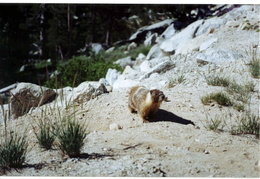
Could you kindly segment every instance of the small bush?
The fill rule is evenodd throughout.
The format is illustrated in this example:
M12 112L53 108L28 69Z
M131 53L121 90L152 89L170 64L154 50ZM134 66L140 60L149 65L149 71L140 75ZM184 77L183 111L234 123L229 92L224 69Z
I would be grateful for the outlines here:
M249 66L250 72L253 78L260 78L260 58L255 58L257 59L252 59L249 64Z
M231 82L227 88L226 89L229 94L233 95L235 99L241 101L245 103L247 103L250 97L250 92L253 92L254 90L254 85L255 87L254 83L250 82L244 85L240 85L235 82Z
M26 136L17 136L17 134L13 134L11 131L10 134L8 136L4 136L6 137L2 145L1 143L0 154L0 166L4 168L18 168L22 167L22 166L25 161L25 160L27 153L28 144L26 138Z
M210 76L206 78L207 83L208 85L217 86L221 86L225 87L229 86L230 82L227 78L218 76Z
M182 74L176 77L170 77L168 78L169 82L169 86L168 84L169 88L171 88L175 86L175 85L183 83L186 79L185 80L185 75Z
M238 126L237 128L232 130L232 134L237 134L235 135L242 134L250 134L254 135L258 138L259 138L260 126L260 120L259 116L257 116L248 112L246 112L241 118L238 122Z
M222 121L221 120L216 118L214 119L211 118L211 119L207 121L206 128L209 130L217 131L221 131L222 130L221 123L222 125Z
M80 156L80 152L82 148L84 145L84 139L85 139L87 135L86 131L86 127L81 125L78 123L74 121L70 120L69 119L66 123L62 124L61 128L60 128L58 136L59 142L58 146L64 154L66 154L71 158L78 157Z
M39 144L41 147L47 150L51 149L56 137L55 132L52 126L49 124L45 122L40 122L38 126L39 127L39 131L37 133L37 129L34 127L33 126L34 132L35 134Z
M119 71L123 70L118 66L111 61L103 58L97 55L94 55L90 57L83 56L73 57L72 59L65 62L59 62L57 66L57 70L59 73L54 79L54 77L49 79L45 84L45 86L52 88L62 88L68 86L74 87L85 81L96 81L105 76L109 68L117 69Z
M225 94L221 92L217 92L219 93L214 93L207 95L206 96L201 98L201 102L205 105L206 105L212 102L213 101L217 102L219 105L228 106L232 106L232 102L230 98Z

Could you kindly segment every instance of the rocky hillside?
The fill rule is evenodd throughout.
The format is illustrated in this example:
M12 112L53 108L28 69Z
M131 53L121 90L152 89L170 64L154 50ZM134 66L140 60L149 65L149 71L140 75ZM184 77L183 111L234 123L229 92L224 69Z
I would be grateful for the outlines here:
M144 176L191 177L259 177L260 168L259 137L259 90L259 76L253 76L250 70L253 60L259 60L259 46L260 6L249 6L245 5L234 9L224 15L194 22L181 31L175 30L171 20L163 21L163 25L167 24L168 28L162 34L148 32L144 44L153 45L147 56L140 54L134 61L129 58L122 59L115 62L126 68L122 74L112 69L108 71L106 77L98 82L84 82L75 88L68 87L56 90L42 88L31 84L21 83L11 92L15 95L11 100L11 115L17 119L7 121L7 129L22 134L26 128L30 149L26 158L26 163L22 169L17 170L11 169L2 175L15 176L127 176L140 177ZM58 149L44 150L40 148L33 130L40 119L48 120L53 124L58 125L61 117L68 117L71 113L75 114L76 120L83 124L87 124L89 131L82 150L82 157L76 158L69 158L63 155ZM130 113L127 106L129 88L135 85L143 85L150 89L161 89L170 101L162 104L160 109L149 123L143 123L139 115ZM258 131L248 132L243 121L254 121L253 126L258 126ZM209 98L210 94L225 94L229 100L222 103L216 98ZM26 110L17 103L17 99L26 103ZM132 43L127 48L136 48L136 44ZM5 105L6 112L10 109ZM3 124L0 130L4 131Z

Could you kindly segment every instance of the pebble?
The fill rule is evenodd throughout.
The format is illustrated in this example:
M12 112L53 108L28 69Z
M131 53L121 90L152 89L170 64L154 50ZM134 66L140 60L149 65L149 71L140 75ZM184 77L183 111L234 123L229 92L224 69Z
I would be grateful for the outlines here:
M112 124L110 124L109 127L110 130L119 130L123 128L119 125L114 123Z

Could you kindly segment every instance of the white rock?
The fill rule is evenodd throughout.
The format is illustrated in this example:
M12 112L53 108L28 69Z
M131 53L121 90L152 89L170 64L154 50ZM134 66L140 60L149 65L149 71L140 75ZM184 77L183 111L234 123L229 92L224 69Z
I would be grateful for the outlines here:
M113 91L118 91L124 89L130 88L134 86L141 85L141 83L137 81L126 79L124 79L120 78L116 80L113 86Z
M161 47L157 44L155 44L150 50L146 57L146 60L149 60L153 58L157 58L161 56L162 54L162 52L160 48L158 47Z
M104 50L101 44L99 43L94 43L91 45L92 51L96 54L100 53L99 52Z
M112 86L113 86L114 83L121 74L121 73L114 69L109 68L108 70L105 78L109 85Z
M144 31L153 31L151 30L163 27L166 27L170 25L174 20L172 19L166 19L166 20L156 23L146 27L143 27L137 30L138 31L134 33L129 39L129 40L133 40L137 38L137 36L143 32Z
M115 47L111 47L105 51L107 52L105 53L110 53L114 51L115 49Z
M115 123L111 124L109 126L110 131L111 130L119 130L123 128L119 125Z
M138 45L134 42L133 42L130 44L129 45L127 48L128 52L129 51L136 48L137 46Z
M139 54L136 59L136 60L140 60L140 61L145 59L146 56L142 53L139 53Z
M155 33L150 36L144 41L144 45L146 46L150 46L155 44L156 40L156 38L159 36L157 35L159 34Z
M232 62L233 62L239 59L243 58L243 55L228 49L224 49L220 48L221 49L213 48L209 48L204 51L202 52L204 53L199 53L196 57L197 60L201 60L207 62L209 62L217 64Z
M131 74L135 73L135 70L129 66L126 66L122 74L125 75Z
M200 51L206 50L208 48L219 39L217 38L213 38L201 44L199 50Z
M139 66L141 71L143 72L147 72L151 70L150 62L147 60L146 60L142 62L140 66Z
M162 73L167 71L175 67L175 63L173 61L169 60L165 61L159 64L154 67L149 71L139 78L139 80L141 80L147 78L153 73Z
M202 21L204 22L200 25L195 34L195 37L199 36L207 32L209 28L210 29L212 28L216 30L217 29L221 27L221 26L226 24L227 20L222 18L216 17L214 17L209 19Z
M133 60L132 62L131 56L129 56L118 60L114 62L114 64L118 64L119 65L123 68L124 68L128 65L132 67L133 66L135 62Z
M160 35L165 39L167 39L171 37L176 34L176 30L174 28L174 24L169 25L168 28Z
M198 20L191 24L183 30L175 35L169 39L164 41L160 46L160 49L165 53L169 54L173 54L178 53L178 49L187 42L194 38L194 35L196 31L201 25L203 21L204 20Z

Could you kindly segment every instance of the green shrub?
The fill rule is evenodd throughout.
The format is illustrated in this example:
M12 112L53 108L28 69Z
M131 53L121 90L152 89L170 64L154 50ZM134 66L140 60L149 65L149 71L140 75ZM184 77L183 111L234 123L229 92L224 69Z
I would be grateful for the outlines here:
M244 85L240 85L238 84L234 81L233 83L232 81L226 89L229 94L233 95L235 99L241 101L245 103L247 103L250 97L250 92L253 92L254 90L254 85L255 87L254 83L250 82L248 82L248 83Z
M211 118L207 121L206 126L206 128L209 130L217 131L221 131L222 130L221 123L222 125L222 120L221 120L217 118L213 119Z
M259 116L254 115L249 112L246 112L241 118L238 122L238 126L234 128L233 126L233 130L230 132L233 134L237 134L235 135L242 134L250 134L254 135L258 138L259 138L260 126L260 120Z
M260 78L260 58L255 58L251 60L249 64L250 74L251 72L252 77L256 78Z
M45 84L45 86L52 88L60 88L68 86L73 86L71 87L77 86L81 83L85 81L96 81L100 79L101 78L105 77L106 74L108 69L111 68L118 69L116 70L121 71L121 68L117 65L112 63L114 62L110 61L106 61L105 59L98 56L87 57L85 56L80 56L76 57L73 57L72 59L65 62L59 62L57 66L57 71L60 73L54 78L49 79Z
M206 78L207 84L209 85L216 86L220 86L227 87L230 83L230 82L227 78L219 76L210 76Z
M168 77L169 83L168 87L171 88L178 84L179 84L183 83L186 79L185 80L185 75L183 74L173 77L169 77L169 79Z
M55 132L52 126L49 124L45 122L40 122L38 126L39 127L39 131L37 133L37 129L34 127L33 126L34 132L35 134L39 144L41 147L47 150L51 149L54 141L56 137Z
M25 134L24 136L18 136L18 135L11 132L10 133L8 136L4 136L6 137L4 142L1 144L0 153L0 167L7 168L11 167L12 168L18 168L22 167L22 166L25 161L25 160L27 153L27 151L28 145Z
M80 156L80 152L82 148L84 145L84 139L85 139L87 135L86 131L86 127L81 125L74 120L69 120L62 124L58 134L59 143L58 145L61 150L64 154L66 154L71 158L78 157Z
M225 94L221 92L217 92L219 93L213 93L205 96L201 98L201 102L205 105L206 105L212 102L213 101L217 102L219 105L228 106L232 106L232 102L230 98Z

